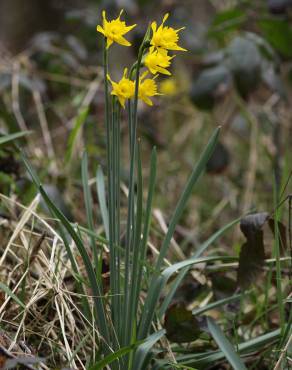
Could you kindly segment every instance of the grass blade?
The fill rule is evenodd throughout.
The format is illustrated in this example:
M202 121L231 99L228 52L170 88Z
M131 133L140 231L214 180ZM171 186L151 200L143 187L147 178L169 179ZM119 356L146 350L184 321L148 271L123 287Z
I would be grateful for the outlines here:
M159 320L161 320L168 307L172 300L180 284L188 272L189 271L189 267L188 267L181 270L173 282L168 293L167 294L159 310L158 315L157 315Z
M223 353L224 353L226 358L235 370L247 370L246 366L244 364L239 356L235 351L232 345L226 337L220 328L214 321L212 318L208 317L207 319L208 327L214 339Z
M10 290L10 288L1 282L0 283L0 290L4 291L7 295L11 297L16 303L24 309L26 308L25 304Z
M145 261L146 257L148 237L149 235L151 221L151 217L153 198L156 180L157 162L157 157L156 148L154 147L151 154L150 165L150 171L148 191L147 199L146 208L144 219L143 237L141 243L139 263L139 271L137 279L137 294L139 294L141 287L142 279L143 265L143 261Z
M105 230L106 238L109 239L109 219L108 212L105 189L105 183L103 171L101 166L98 166L97 172L96 175L96 181L97 191L100 208L103 223Z
M119 359L123 356L129 353L139 346L142 342L143 341L139 341L134 344L121 348L113 353L107 356L103 359L89 368L89 370L103 370L106 366L115 361Z
M91 191L89 186L88 165L88 157L86 151L85 153L84 151L81 165L82 173L82 179L84 198L88 228L93 232L94 232L93 212L92 207L93 204L92 199ZM96 245L95 240L93 236L90 237L91 246L94 258L95 271L97 271L98 267L98 258Z
M199 315L203 313L213 309L229 303L242 298L247 293L242 293L234 295L233 295L229 297L213 302L203 307L197 308L192 311L193 315Z
M178 202L175 210L169 225L167 233L162 244L157 262L155 268L156 272L160 270L163 260L165 257L175 230L175 228L185 208L187 202L192 192L194 186L197 181L203 172L207 163L213 152L217 143L220 131L220 127L215 130L202 154L199 159L197 164L194 168L190 176Z
M126 340L129 341L131 337L133 332L133 328L136 328L137 324L137 310L139 298L139 292L137 292L138 286L137 275L138 277L140 263L139 259L140 255L141 235L142 227L142 215L143 209L142 205L143 199L143 190L142 167L140 150L140 146L138 142L137 149L137 196L136 205L135 224L134 243L134 247L132 261L132 267L130 283L130 287L129 302L126 302L127 313L126 311L127 319L125 329L127 328L128 331Z
M70 133L68 141L67 148L65 155L65 161L67 164L70 160L72 156L74 145L75 142L79 131L81 127L85 121L88 115L89 110L89 106L87 106L80 110L80 111L75 119L74 127Z
M164 330L165 329L158 331L148 337L145 342L141 345L140 345L135 354L135 359L134 363L132 367L133 370L140 370L145 369L147 368L147 364L145 364L145 362L149 352L156 342L160 340L164 335L166 331Z
M32 131L21 131L16 133L4 135L5 136L0 136L0 145L2 145L7 143L11 141L13 141L17 139L28 135L32 133Z
M185 365L198 366L201 368L206 368L215 364L213 362L222 360L225 356L223 352L219 350L207 353L200 353L188 354L176 357L177 362ZM277 340L280 336L280 329L267 333L258 337L242 343L238 344L238 349L240 353L248 354L249 352L253 352L260 349L265 346L272 343ZM161 366L168 363L167 359L158 361L160 367Z

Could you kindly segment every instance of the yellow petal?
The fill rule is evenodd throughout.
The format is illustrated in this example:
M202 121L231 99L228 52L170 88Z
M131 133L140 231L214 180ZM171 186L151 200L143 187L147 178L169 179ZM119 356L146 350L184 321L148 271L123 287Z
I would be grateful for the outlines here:
M118 95L118 99L122 107L125 108L125 98L122 98L122 97Z
M118 36L120 37L117 37L115 41L120 44L124 46L131 46L131 43L124 38L123 36Z
M135 23L134 25L128 26L125 27L126 32L128 32L133 29L133 28L137 26Z
M107 23L108 25L108 22L106 18L106 13L104 9L102 12L103 23L104 27Z
M166 13L163 18L162 24L164 24L167 19L168 19L169 15L169 13Z
M111 81L113 88L114 89L118 89L118 83L117 83L113 81Z
M97 32L98 32L102 33L104 36L105 32L104 34L104 29L99 25L98 24L96 28Z
M148 75L148 71L146 71L141 75L140 80L141 81Z
M155 31L156 33L157 28L157 24L155 21L151 23L151 28L154 34Z
M124 10L125 9L121 9L121 10L119 14L118 18L119 20L121 16Z
M188 50L177 45L173 47L169 50L175 50L184 51L188 51Z
M151 99L146 96L144 96L140 98L148 105L151 106L153 106L153 102L150 100Z
M114 83L111 78L109 74L106 75L108 76L106 76L109 81L113 84L114 84Z
M171 73L166 69L162 67L159 67L157 68L158 72L159 72L166 75L171 75Z
M150 72L154 75L158 72L157 71L151 67L149 66L148 68Z

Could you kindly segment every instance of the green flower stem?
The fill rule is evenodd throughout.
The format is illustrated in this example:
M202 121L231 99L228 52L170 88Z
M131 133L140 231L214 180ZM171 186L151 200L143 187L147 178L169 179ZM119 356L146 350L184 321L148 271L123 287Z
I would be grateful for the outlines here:
M121 309L121 251L119 247L120 245L120 170L121 166L120 159L120 105L115 97L113 97L113 136L112 140L113 144L113 188L114 192L113 197L114 210L113 215L114 243L114 247L115 269L114 273L115 283L115 295L114 299L116 304L116 329L118 333L120 333L121 319L122 319L121 314L122 314Z
M109 86L107 77L108 73L108 51L106 47L106 39L104 39L103 55L104 73L105 110L106 141L107 149L107 168L108 190L108 200L109 222L109 245L110 253L109 257L110 271L110 293L112 310L111 311L111 318L115 331L120 321L118 311L118 301L117 297L119 296L117 289L117 279L116 258L115 243L116 239L115 220L115 204L114 200L115 198L114 179L115 169L113 168L115 155L114 151L115 149L115 144L113 141L113 132L115 116L114 103L111 105L109 93ZM112 332L112 344L115 349L119 347L115 332ZM112 367L116 368L118 366L115 362Z
M109 193L110 205L109 209L110 243L110 286L111 290L112 314L112 320L115 328L117 328L118 322L118 317L117 310L118 312L117 299L117 277L116 254L116 229L115 225L116 213L116 181L115 164L116 160L115 145L115 118L116 114L115 109L115 97L112 97L112 116L110 122L110 180Z
M131 266L131 255L133 250L133 246L135 231L135 220L134 216L135 210L135 196L134 192L135 176L136 150L136 145L137 119L138 97L139 86L140 78L139 73L142 59L145 48L147 47L144 41L140 47L135 72L135 92L133 104L133 109L129 108L130 114L129 118L130 150L130 178L129 185L128 208L126 243L125 268L125 274L124 293L125 301L124 305L125 329L123 335L122 345L129 344L132 330L132 320L130 316L131 312L130 307L130 294L131 284L130 280Z

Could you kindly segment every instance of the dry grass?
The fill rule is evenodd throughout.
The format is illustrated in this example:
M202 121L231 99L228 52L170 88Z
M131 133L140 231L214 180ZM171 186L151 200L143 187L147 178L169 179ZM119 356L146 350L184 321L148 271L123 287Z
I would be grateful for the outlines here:
M49 225L48 220L39 216L36 210L39 204L39 196L36 196L27 208L16 201L1 194L1 201L8 211L6 219L2 219L1 225L2 247L0 263L1 273L1 279L22 301L26 305L24 310L17 304L9 294L1 294L0 304L0 314L1 328L10 337L9 353L19 356L18 349L22 341L30 351L28 355L46 358L41 364L41 368L48 369L61 364L69 365L75 368L83 368L89 353L94 356L95 346L95 339L98 334L92 323L87 321L77 305L78 294L74 293L74 277L61 239L57 232ZM74 244L70 245L74 251Z

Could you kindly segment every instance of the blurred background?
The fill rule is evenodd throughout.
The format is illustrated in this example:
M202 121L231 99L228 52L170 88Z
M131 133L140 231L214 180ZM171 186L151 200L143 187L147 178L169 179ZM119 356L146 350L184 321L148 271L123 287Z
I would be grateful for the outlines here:
M96 31L96 25L101 22L101 10L106 9L109 19L116 16L123 7L126 23L139 25L129 34L133 47L126 48L116 45L110 48L110 71L113 79L119 79L124 68L133 62L149 21L155 20L159 23L166 12L170 13L169 25L176 28L187 27L180 34L180 44L189 50L178 54L173 64L171 77L159 78L159 88L164 95L157 98L153 107L139 106L139 135L142 141L143 161L147 178L150 150L154 144L158 149L158 191L154 204L167 220L189 173L214 128L221 124L222 130L220 142L208 165L207 174L196 189L182 223L177 232L186 250L225 223L250 209L269 212L273 210L273 190L276 186L284 188L281 200L289 193L290 184L292 131L291 126L292 50L292 0L161 0L122 0L118 1L76 0L0 0L0 129L2 134L26 129L34 132L21 142L51 195L68 216L83 222L84 215L79 160L85 146L90 154L93 175L98 164L105 165L105 141L103 115L102 60L101 56L102 38ZM0 192L18 197L25 203L30 201L35 191L13 147L0 150ZM124 160L123 181L128 182L128 148L127 127L123 124ZM236 248L238 237L226 243Z

